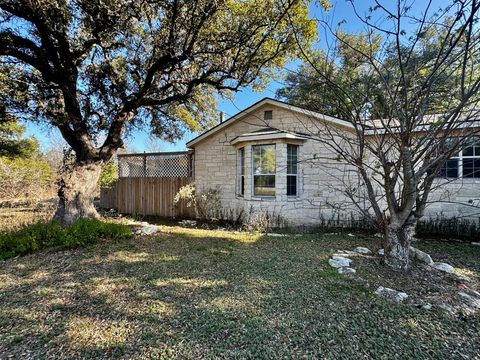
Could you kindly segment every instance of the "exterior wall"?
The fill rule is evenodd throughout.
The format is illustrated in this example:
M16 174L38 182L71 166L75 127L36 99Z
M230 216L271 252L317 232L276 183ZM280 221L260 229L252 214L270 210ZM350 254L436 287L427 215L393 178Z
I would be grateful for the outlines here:
M234 146L229 143L239 135L253 132L268 127L282 130L314 134L322 124L317 120L313 120L306 116L271 105L265 105L195 145L195 180L197 188L200 192L218 188L226 215L243 213L247 217L260 213L266 213L280 221L286 220L289 225L314 225L333 218L349 216L355 210L342 191L345 181L358 182L357 174L348 171L347 166L336 160L336 154L319 142L311 139L304 141L280 139L276 140L248 142ZM268 143L276 143L276 197L253 196L253 189L251 145ZM297 196L287 196L286 176L287 154L287 143L299 144L298 159L298 180ZM238 150L241 146L245 148L245 193L244 197L237 195L237 162ZM273 110L273 120L263 120L264 110Z
M337 154L320 142L309 139L304 141L280 139L274 140L260 140L231 145L231 141L241 135L254 132L269 127L276 129L307 134L318 134L323 128L321 122L295 112L271 105L264 105L216 133L209 136L195 146L195 181L199 192L215 189L219 191L225 217L233 218L242 213L246 218L266 212L273 218L281 221L285 220L290 225L320 225L329 220L342 220L361 217L358 210L344 194L345 186L351 185L358 189L362 186L357 173L343 163L336 160ZM453 181L438 179L430 196L430 202L426 212L427 217L459 217L480 218L480 179L460 179ZM254 145L276 143L276 197L253 196L252 159L251 147ZM298 175L297 196L287 196L286 181L287 143L299 144L298 161ZM245 150L245 196L239 196L237 186L237 172L238 150L243 146ZM273 110L273 120L262 120L265 110ZM341 129L347 135L348 129Z
M453 181L445 179L437 179L434 185L435 190L431 192L428 206L426 210L426 217L454 217L471 218L480 219L480 179L466 178L461 178Z

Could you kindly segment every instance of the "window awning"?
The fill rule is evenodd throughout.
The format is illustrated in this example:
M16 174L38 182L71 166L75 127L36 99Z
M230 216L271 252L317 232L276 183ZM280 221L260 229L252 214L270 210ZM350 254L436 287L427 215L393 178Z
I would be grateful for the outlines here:
M296 140L305 141L310 137L306 134L304 134L293 132L288 132L270 128L266 128L257 131L240 135L230 141L230 145L235 145L240 143L256 141L269 140L285 139L286 140Z

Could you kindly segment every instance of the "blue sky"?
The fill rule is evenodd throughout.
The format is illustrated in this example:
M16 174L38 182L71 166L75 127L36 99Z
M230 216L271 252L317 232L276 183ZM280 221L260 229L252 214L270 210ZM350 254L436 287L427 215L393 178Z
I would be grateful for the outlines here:
M256 92L250 87L242 89L240 92L236 93L232 100L225 100L219 99L218 110L225 112L225 118L232 116L238 112L265 97L275 97L275 93L278 88L282 87L281 79L278 81L273 80L264 92ZM344 20L342 27L345 31L355 32L362 31L363 26L353 12L351 4L345 0L331 0L333 7L327 15L317 6L311 5L311 13L314 18L330 19L332 26ZM56 129L52 129L34 124L27 124L28 130L26 135L33 135L41 142L43 150L48 150L52 143L60 139L60 135ZM148 129L134 131L126 141L129 151L149 151L149 137ZM162 151L180 151L186 149L184 144L199 134L187 133L183 138L173 143L158 141L158 145ZM366 14L368 10L374 3L374 1L368 0L356 0L355 5L360 14ZM418 13L424 9L426 1L423 0L411 1L413 11ZM447 5L451 1L445 0L438 0L433 2L433 9ZM300 61L296 61L288 64L287 68L293 69L297 67ZM320 31L320 39L318 46L323 47L325 42ZM382 1L390 6L396 2L393 1Z

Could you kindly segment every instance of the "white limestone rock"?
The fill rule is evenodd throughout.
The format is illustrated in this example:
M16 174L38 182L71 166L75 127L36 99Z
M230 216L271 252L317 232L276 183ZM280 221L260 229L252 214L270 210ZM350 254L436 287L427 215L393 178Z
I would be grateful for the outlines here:
M468 306L476 309L480 309L480 297L471 295L464 292L459 292L458 294L461 298Z
M330 266L334 267L335 268L349 267L352 261L352 260L345 257L339 256L334 255L329 261Z
M380 286L376 289L375 293L376 295L384 298L390 300L400 303L401 302L408 298L408 294L390 288L382 287L384 286Z
M453 273L454 271L454 267L448 264L444 263L434 262L434 263L430 265L432 267L440 271L442 271L448 273Z
M348 267L341 267L337 270L339 274L346 275L356 273L356 270L354 268Z
M195 227L197 225L197 221L195 220L183 220L178 222L178 225L185 227Z
M434 264L434 262L429 254L426 253L422 251L411 246L410 247L409 252L410 250L410 255L412 258L417 260L428 265L430 265Z
M136 234L139 235L150 235L154 234L159 231L158 227L154 225L149 225L151 224L144 226L143 226L136 231Z
M356 247L353 251L360 254L370 254L372 253L371 250L365 247Z
M431 310L432 308L432 304L428 303L425 304L421 306L423 307L420 307L424 310Z

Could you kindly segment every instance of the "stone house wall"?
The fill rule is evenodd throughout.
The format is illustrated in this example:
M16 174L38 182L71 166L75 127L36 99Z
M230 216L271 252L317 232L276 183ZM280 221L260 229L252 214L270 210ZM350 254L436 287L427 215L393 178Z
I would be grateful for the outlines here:
M309 134L317 133L322 130L322 123L305 115L269 104L266 104L206 138L195 145L195 182L199 192L215 189L219 191L225 218L234 218L242 213L247 217L265 213L281 221L286 220L288 225L319 225L329 220L347 220L351 218L361 218L360 212L343 193L346 184L361 188L358 175L351 167L337 160L337 154L322 143L314 140L296 141L283 139L269 140L260 140L233 145L230 142L240 135L257 131L268 127L281 130ZM458 216L479 217L478 210L468 205L475 204L480 207L480 179L459 179L441 186L431 193L431 200L425 215L431 217L443 216L448 217ZM252 163L251 145L276 144L276 197L267 197L253 196ZM299 144L298 185L297 196L287 196L287 180L286 171L287 143ZM243 146L245 150L245 196L238 196L237 170L238 150ZM273 120L263 120L265 110L273 110ZM340 129L348 134L349 129ZM437 184L447 181L439 179Z

